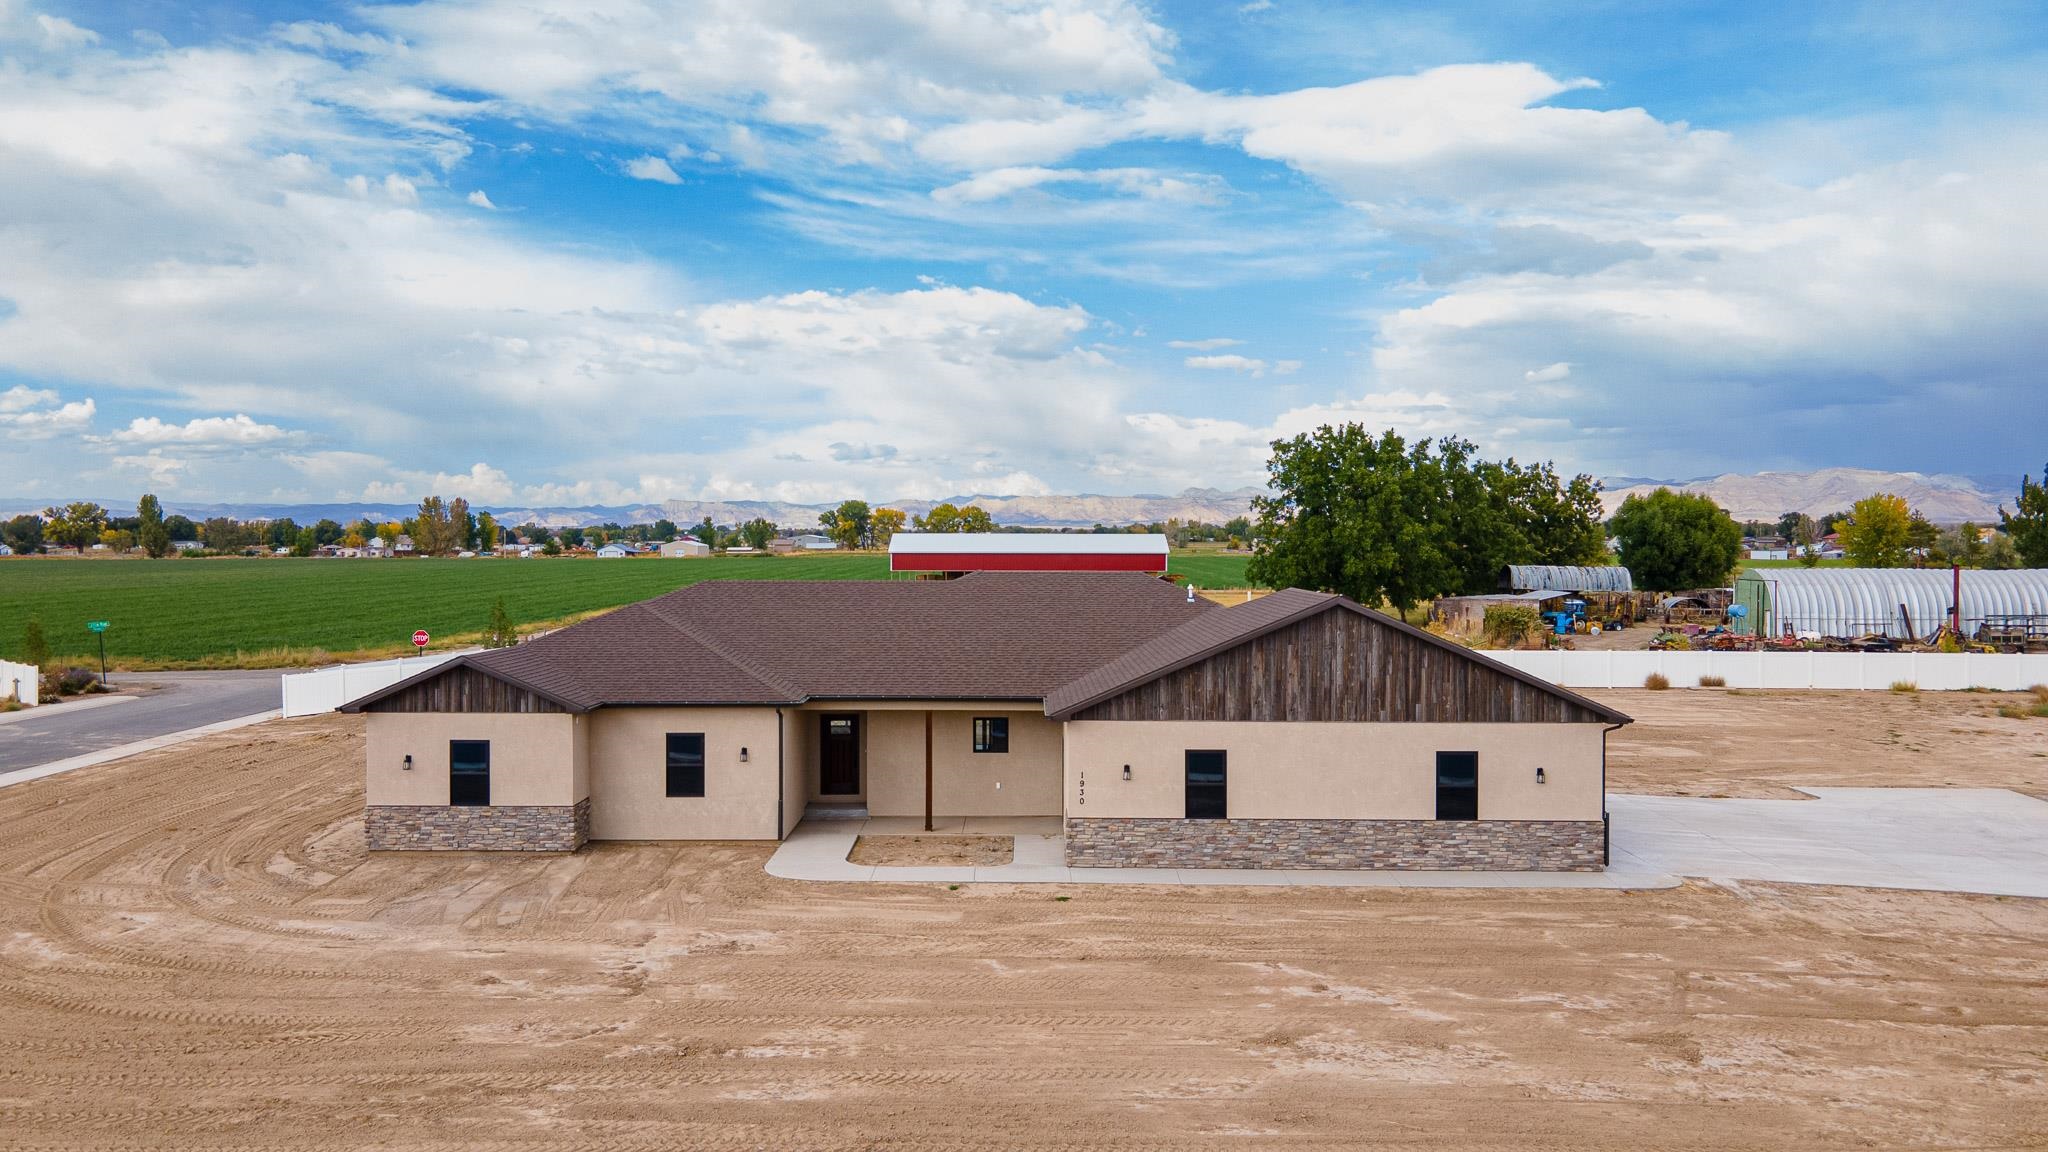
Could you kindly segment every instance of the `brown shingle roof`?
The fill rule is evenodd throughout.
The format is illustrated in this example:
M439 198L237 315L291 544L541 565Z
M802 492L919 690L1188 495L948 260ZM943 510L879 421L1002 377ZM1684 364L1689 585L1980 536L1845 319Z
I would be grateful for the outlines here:
M1333 609L1351 611L1384 627L1399 630L1470 660L1483 662L1491 669L1585 708L1612 723L1630 723L1628 716L1542 679L1483 656L1386 615L1366 609L1346 597L1300 589L1283 589L1269 596L1194 618L1135 647L1047 693L1043 704L1047 715L1062 720L1082 709L1308 617Z
M1214 606L1152 576L1134 573L979 573L951 581L705 581L509 648L460 658L347 706L351 711L452 666L467 664L533 689L578 712L606 705L796 703L807 699L856 698L1041 700L1052 689L1189 620L1219 613Z

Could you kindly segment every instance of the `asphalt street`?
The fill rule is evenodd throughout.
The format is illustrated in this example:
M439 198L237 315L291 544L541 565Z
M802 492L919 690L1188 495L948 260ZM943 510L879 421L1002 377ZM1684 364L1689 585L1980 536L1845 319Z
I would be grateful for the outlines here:
M135 698L115 703L67 703L0 716L0 780L13 772L87 753L266 711L280 707L280 672L251 671L114 673L110 687L115 695L133 694ZM103 700L89 695L82 702Z

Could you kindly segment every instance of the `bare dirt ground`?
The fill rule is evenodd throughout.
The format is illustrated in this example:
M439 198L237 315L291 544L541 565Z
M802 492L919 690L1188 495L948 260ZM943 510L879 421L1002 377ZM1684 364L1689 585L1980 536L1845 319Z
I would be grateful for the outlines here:
M861 835L856 840L847 860L855 864L893 866L1001 866L1013 861L1013 837L1003 836Z
M1932 692L1917 693L1682 689L1659 691L1629 689L1583 693L1633 716L1636 723L1608 735L1608 780L1610 791L1670 795L1797 798L1792 786L1803 784L1861 787L1999 787L2048 799L2048 718L2001 718L1998 707L2032 705L2034 696L2018 693Z
M360 837L360 723L330 717L263 725L131 760L0 790L0 1146L11 1148L777 1148L1388 1147L1426 1149L1772 1149L2039 1147L2048 1125L2048 901L1818 888L1695 885L1657 893L802 884L765 876L766 844L599 845L573 856L365 855Z

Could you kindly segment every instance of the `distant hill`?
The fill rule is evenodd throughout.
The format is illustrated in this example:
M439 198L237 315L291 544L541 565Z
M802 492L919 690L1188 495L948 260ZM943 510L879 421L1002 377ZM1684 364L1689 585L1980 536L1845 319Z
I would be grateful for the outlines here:
M1001 525L1050 528L1145 523L1175 519L1220 523L1248 513L1251 499L1260 489L1220 490L1193 487L1176 495L956 496L944 501L922 500L870 501L874 506L895 508L920 516L938 503L979 504ZM623 506L475 506L509 524L535 523L554 528L615 522L621 524L651 523L664 517L684 527L709 517L716 523L729 526L762 516L785 528L817 528L820 513L838 504L743 501L673 501ZM165 500L165 512L200 520L219 515L244 520L290 518L303 525L329 518L345 524L366 518L379 522L402 520L416 514L416 505L381 503L285 504L275 503L195 503ZM0 518L42 510L54 501L0 499ZM102 499L96 501L120 516L132 514L133 502Z
M1832 467L1810 472L1769 472L1724 475L1685 481L1655 481L1632 478L1610 479L1602 502L1610 515L1629 495L1646 494L1660 486L1708 495L1739 520L1773 520L1787 511L1817 516L1847 509L1857 501L1882 491L1898 495L1931 521L1947 525L1964 521L1996 524L2001 500L2009 503L2018 484L2015 476L2011 492L1985 491L1982 478Z

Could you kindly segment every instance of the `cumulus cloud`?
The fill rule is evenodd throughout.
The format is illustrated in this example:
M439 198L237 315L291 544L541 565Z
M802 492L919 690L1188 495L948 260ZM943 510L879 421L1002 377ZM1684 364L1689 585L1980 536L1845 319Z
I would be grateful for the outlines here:
M194 418L181 425L163 421L155 417L134 418L127 426L112 433L107 439L115 443L145 445L179 445L193 447L245 448L273 444L292 439L299 435L275 425L257 422L244 413L228 417Z
M1563 380L1571 376L1571 365L1566 362L1556 362L1541 368L1526 370L1523 375L1524 380L1531 383L1549 383Z
M0 394L0 432L13 439L30 440L48 439L62 435L81 433L90 426L96 410L95 400L89 398L60 404L56 392L16 386Z
M625 162L623 169L627 175L637 179L673 185L679 185L683 182L681 177L676 173L667 160L658 156L644 155Z
M466 196L466 202L472 206L494 211L497 207L483 190L473 190Z
M38 13L34 19L41 32L44 45L51 49L60 50L84 46L99 43L100 37L97 32L82 27L65 18Z
M1269 366L1265 360L1236 354L1218 354L1187 357L1183 362L1186 367L1203 370L1240 372L1255 376L1263 376Z
M1211 351L1228 347L1239 346L1246 342L1239 339L1217 337L1193 340L1169 340L1166 345L1171 348L1204 351Z

